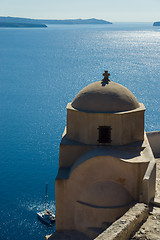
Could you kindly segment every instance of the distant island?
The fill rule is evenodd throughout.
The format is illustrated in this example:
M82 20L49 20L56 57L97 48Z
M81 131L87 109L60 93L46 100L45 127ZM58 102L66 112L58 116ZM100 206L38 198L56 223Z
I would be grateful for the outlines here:
M0 22L0 28L1 28L5 27L4 28L8 27L8 28L12 27L17 28L43 28L48 27L44 24L39 24L25 23L19 23L5 22Z
M160 26L160 21L159 22L155 22L154 21L153 26Z
M34 19L26 18L8 17L0 17L0 27L47 27L46 24L112 24L111 22L103 20L95 19L96 18L88 19L71 19L61 20L43 19Z
M58 20L38 20L42 23L47 24L113 24L110 22L105 20L95 19L96 18L92 18L90 19L74 19Z

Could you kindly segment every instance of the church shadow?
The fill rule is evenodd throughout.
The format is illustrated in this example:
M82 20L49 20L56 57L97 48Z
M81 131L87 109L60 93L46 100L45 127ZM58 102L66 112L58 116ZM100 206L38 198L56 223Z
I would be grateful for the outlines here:
M108 79L103 78L101 81L101 85L104 86L105 86L110 83L110 80Z

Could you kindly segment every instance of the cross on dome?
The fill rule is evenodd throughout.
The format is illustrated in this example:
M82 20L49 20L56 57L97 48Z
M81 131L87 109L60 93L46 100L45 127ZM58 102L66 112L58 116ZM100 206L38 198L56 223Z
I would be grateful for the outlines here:
M105 80L111 81L109 79L110 73L107 72L109 71L105 71L103 74Z

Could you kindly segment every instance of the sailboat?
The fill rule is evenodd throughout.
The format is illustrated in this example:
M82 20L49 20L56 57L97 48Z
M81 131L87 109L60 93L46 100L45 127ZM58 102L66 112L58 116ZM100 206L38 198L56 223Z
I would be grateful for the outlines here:
M47 196L48 198L47 192L48 188L48 184L46 184L45 200L45 204L44 205L45 209L43 211L39 212L37 212L37 216L39 220L46 224L50 226L52 226L52 225L55 221L55 214L53 214L53 212L47 209Z

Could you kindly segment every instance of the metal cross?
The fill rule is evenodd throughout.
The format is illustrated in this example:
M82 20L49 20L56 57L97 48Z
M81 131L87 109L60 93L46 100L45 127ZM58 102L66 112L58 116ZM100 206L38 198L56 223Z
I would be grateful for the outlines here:
M109 74L108 71L106 71L103 73L104 79L104 80L108 80L109 81L110 72Z

